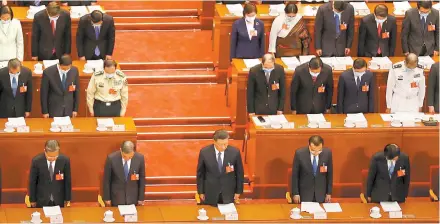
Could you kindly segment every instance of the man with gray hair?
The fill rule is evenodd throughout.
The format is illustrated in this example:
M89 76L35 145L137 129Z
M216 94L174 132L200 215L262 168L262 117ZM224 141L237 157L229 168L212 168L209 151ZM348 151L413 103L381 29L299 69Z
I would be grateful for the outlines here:
M0 118L17 117L29 117L32 107L32 74L31 70L23 66L20 61L16 58L9 60L8 67L0 69Z
M281 65L275 64L275 57L271 54L265 54L262 59L262 63L255 66L250 69L248 78L247 95L247 109L250 116L257 114L258 115L270 115L281 114L283 113L285 97L285 74L284 69Z
M135 146L133 142L129 141L124 141L121 145L120 150L119 150L108 155L104 168L103 187L103 199L106 206L131 205L129 204L143 205L144 201L145 187L145 161L143 155L135 151Z
M55 140L48 140L45 144L44 152L39 154L32 159L32 162L29 175L29 188L28 190L30 199L31 207L58 206L62 207L66 206L70 206L71 194L72 189L71 184L71 176L70 159L66 156L59 153L60 149L59 141Z
M237 148L228 145L229 135L226 130L221 129L216 131L215 132L213 137L214 141L213 144L207 146L200 150L198 162L196 178L197 182L197 191L203 204L217 206L217 204L225 204L232 203L239 200L240 194L243 194L244 172L240 152Z
M411 53L406 56L404 61L396 63L389 72L386 91L386 102L387 106L386 113L407 112L421 112L423 106L425 94L425 80L423 66L418 64L418 55Z

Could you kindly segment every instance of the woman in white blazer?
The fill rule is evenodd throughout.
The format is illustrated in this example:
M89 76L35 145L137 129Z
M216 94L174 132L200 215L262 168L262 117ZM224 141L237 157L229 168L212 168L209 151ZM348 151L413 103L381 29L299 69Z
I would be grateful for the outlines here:
M23 61L24 53L24 47L22 27L20 21L13 18L13 13L12 9L8 6L1 6L0 11L0 62L5 61L9 61L10 59L17 58L21 61Z

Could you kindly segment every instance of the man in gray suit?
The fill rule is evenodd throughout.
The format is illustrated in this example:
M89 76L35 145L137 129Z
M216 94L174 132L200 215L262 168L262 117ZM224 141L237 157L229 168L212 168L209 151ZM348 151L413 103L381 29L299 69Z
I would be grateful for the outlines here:
M439 72L439 62L436 62L431 68L428 79L427 96L427 103L429 111L429 113L439 113L439 78L438 80Z
M317 202L322 203L331 201L333 178L332 153L329 148L323 148L324 141L321 136L314 135L309 138L309 146L298 149L295 153L292 168L292 194L294 203L309 202Z
M325 57L336 56L342 56L349 55L354 36L354 10L353 6L346 2L342 1L332 1L321 5L318 9L315 21L315 46L317 55Z
M143 155L135 151L134 143L130 141L124 141L121 146L120 151L113 152L108 156L105 164L103 182L103 199L107 207L108 206L128 205L132 204L143 205L144 201L145 187L145 161Z
M439 11L432 8L432 1L419 1L417 4L417 9L415 8L410 9L405 13L405 17L402 24L401 40L403 53L406 55L413 53L419 56L433 56L431 55L438 56L439 54Z
M238 200L241 193L243 193L244 173L240 152L237 148L228 145L229 135L226 130L216 130L213 137L215 143L201 149L199 156L197 167L197 191L202 201L202 203L214 206L218 204L228 204Z

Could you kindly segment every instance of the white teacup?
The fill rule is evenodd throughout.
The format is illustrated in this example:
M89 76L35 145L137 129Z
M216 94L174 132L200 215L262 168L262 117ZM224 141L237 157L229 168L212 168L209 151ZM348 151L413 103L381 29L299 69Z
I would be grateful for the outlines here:
M34 71L41 72L43 69L43 65L40 63L38 63L34 65Z
M104 215L104 220L112 220L113 218L113 212L110 210L109 210L105 212Z
M39 212L35 212L31 214L31 222L34 223L41 223L41 214Z
M380 208L376 206L376 207L371 208L370 211L370 216L373 217L379 217L380 215Z
M301 217L300 213L300 209L298 208L295 208L291 209L290 213L290 217L293 219L300 219Z
M14 124L13 126L10 122L6 122L5 124L5 128L8 129L14 128Z
M59 126L54 122L51 123L51 128L59 128Z
M198 210L199 217L206 217L207 213L205 209L203 208L202 208Z
M379 69L379 64L377 62L373 61L369 61L368 65L370 65L368 67L372 69Z

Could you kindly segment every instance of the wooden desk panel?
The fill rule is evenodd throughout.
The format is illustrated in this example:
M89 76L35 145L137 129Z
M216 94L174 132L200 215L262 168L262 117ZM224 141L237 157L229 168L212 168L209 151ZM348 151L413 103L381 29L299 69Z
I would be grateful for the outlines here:
M365 114L370 128L346 128L342 126L346 115L332 114L325 116L328 121L332 122L332 129L311 129L306 127L307 123L306 115L286 115L288 120L295 122L295 129L266 129L259 127L255 127L252 121L249 125L249 138L245 155L245 160L248 164L250 175L254 177L254 190L260 192L259 197L266 198L270 195L282 195L286 192L288 178L287 171L292 165L294 154L297 149L308 145L308 140L311 135L319 134L324 138L325 146L330 148L333 153L333 162L334 172L333 176L334 192L352 187L358 188L361 194L361 169L368 169L371 156L377 152L382 150L386 144L393 143L397 144L409 155L411 163L412 182L419 182L419 187L427 187L429 183L429 166L438 164L439 152L439 127L425 127L421 124L414 128L391 128L389 122L383 122L379 114ZM360 194L355 194L351 197L356 197ZM273 175L275 174L287 174L285 175Z
M98 191L99 184L98 175L103 168L106 157L109 153L119 149L120 145L124 140L128 140L133 141L136 145L137 134L135 125L132 118L114 118L115 124L125 124L126 131L122 132L100 132L96 131L96 118L76 118L72 119L72 123L77 132L67 133L53 133L49 131L53 119L33 118L35 119L26 119L27 126L30 126L30 133L10 133L0 132L0 144L3 146L1 150L3 155L0 159L0 164L2 164L3 180L3 194L22 192L27 190L27 183L28 177L26 174L30 167L32 158L39 153L43 152L45 140L54 139L60 141L61 152L69 157L71 161L72 183L73 191L79 192ZM4 129L7 119L0 119L0 129ZM74 201L82 201L82 198L73 198ZM4 195L5 199L9 195Z
M246 125L248 121L247 108L247 97L246 93L247 87L247 78L249 73L249 69L247 69L242 59L233 59L232 63L231 74L232 80L230 86L229 84L228 97L229 107L232 121L235 122L235 132L240 140L243 138ZM386 85L388 77L388 70L376 69L378 70L370 70L375 74L376 84L376 91L375 102L376 112L385 112L386 109L385 94ZM285 68L286 88L286 92L284 108L284 114L291 114L290 99L291 84L295 70L288 69L281 59L277 58L276 63L281 65ZM333 71L334 85L332 104L337 104L337 92L339 77L343 71ZM390 60L394 63L396 63L404 60L404 57L391 57ZM425 70L426 84L428 81L429 70ZM433 58L436 62L440 61L438 57ZM367 62L371 60L371 58L364 58ZM353 60L357 58L354 56Z
M231 63L229 59L230 53L230 34L232 30L232 23L241 17L230 15L227 7L223 4L215 4L215 12L213 24L213 30L214 63L218 68L218 77L220 81L224 81L229 67ZM257 9L258 13L257 17L263 21L264 23L266 35L270 33L271 26L275 17L268 15L269 11L269 5L257 5ZM315 51L314 46L314 34L315 16L303 16L312 39L310 51L313 55ZM397 36L395 56L403 56L401 45L400 35L402 27L403 16L396 16L397 24ZM357 56L358 38L358 30L362 16L355 16L355 33L351 51L351 56ZM297 4L300 15L304 15L304 10L305 6L310 5L313 7L318 7L322 4L302 4L300 3ZM394 10L393 3L384 3L388 8L391 15ZM366 3L370 9L370 12L374 12L374 7L379 3ZM417 6L415 2L410 3L413 7ZM266 41L270 38L266 37Z

